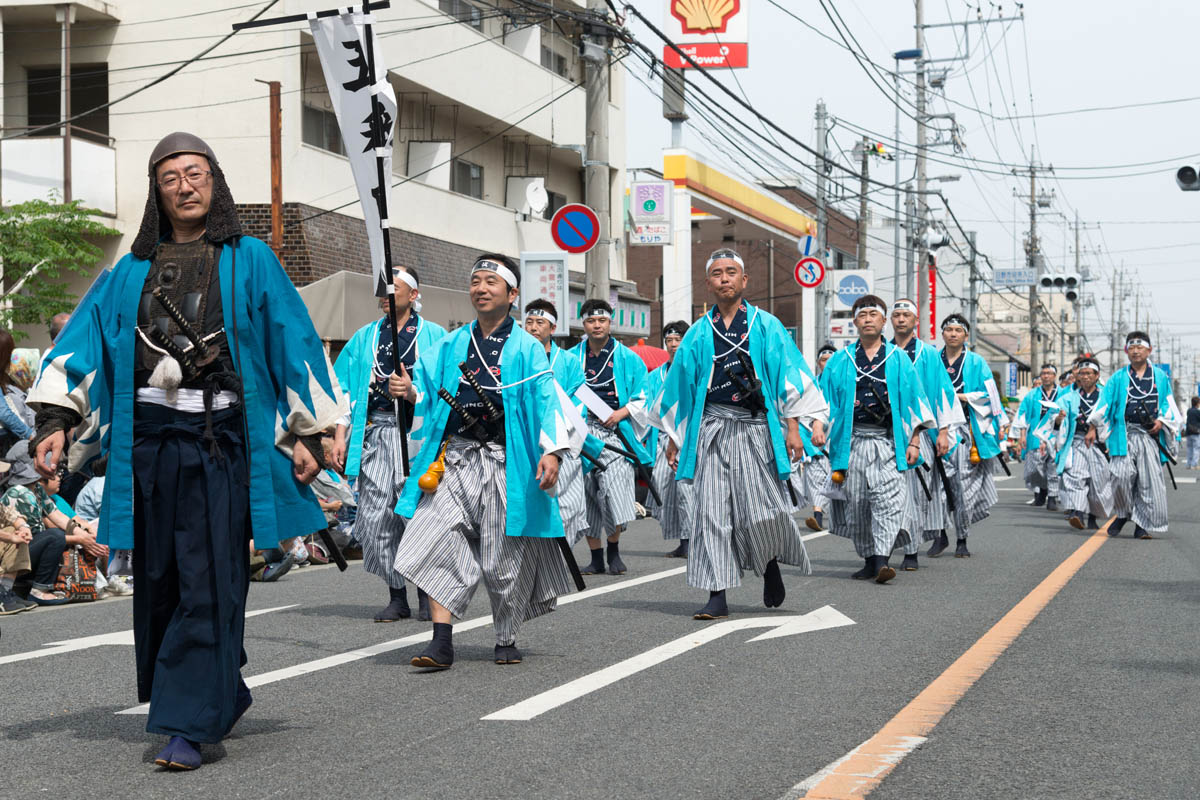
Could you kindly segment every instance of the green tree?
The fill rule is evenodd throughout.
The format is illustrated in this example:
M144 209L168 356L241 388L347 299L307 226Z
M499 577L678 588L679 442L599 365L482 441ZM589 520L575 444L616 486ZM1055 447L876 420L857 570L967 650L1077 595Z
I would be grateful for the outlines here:
M44 323L57 313L72 311L78 299L68 291L68 273L91 275L104 256L102 249L93 242L96 237L121 235L118 231L98 221L76 201L64 204L43 200L33 200L0 209L0 325L9 328L17 340L25 336L14 326Z

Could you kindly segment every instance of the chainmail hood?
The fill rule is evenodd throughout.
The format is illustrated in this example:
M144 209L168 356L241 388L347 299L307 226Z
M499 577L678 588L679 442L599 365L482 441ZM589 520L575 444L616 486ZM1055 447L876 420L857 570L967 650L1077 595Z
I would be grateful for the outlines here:
M212 190L210 211L207 216L205 238L214 243L222 243L243 234L234 202L225 177L211 148L197 136L184 132L175 132L164 137L153 150L148 164L148 196L141 226L131 248L135 258L150 259L159 242L171 234L171 227L168 217L163 213L154 171L158 164L169 157L190 153L205 156L209 162L212 173Z

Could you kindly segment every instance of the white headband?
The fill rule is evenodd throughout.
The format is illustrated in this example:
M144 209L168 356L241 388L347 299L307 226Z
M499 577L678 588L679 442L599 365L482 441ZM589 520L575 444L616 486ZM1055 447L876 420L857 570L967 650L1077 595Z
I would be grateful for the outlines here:
M1081 360L1077 365L1076 369L1083 369L1085 368L1092 369L1098 372L1100 371L1100 367L1098 361L1087 359L1089 360Z
M886 309L883 307L878 305L862 306L854 313L854 318L857 319L857 317L865 312L874 310L879 312L881 315L886 317L887 313Z
M548 320L552 326L557 326L557 320L555 316L546 310L538 308L534 308L526 312L526 317L540 317Z
M722 250L712 254L706 263L705 269L706 273L716 261L725 260L732 260L738 264L744 272L745 266L743 259L736 253L732 251Z
M600 318L611 319L612 317L611 312L602 308L593 308L583 319Z
M1135 338L1126 341L1125 348L1127 349L1132 346L1140 346L1150 348L1151 346L1150 342L1140 338Z
M898 311L906 311L915 314L917 313L917 309L915 305L908 301L904 300L900 300L893 303L892 312L894 313Z
M419 291L419 287L415 278L406 271L394 271L393 276L398 279L410 287L410 289Z
M496 273L507 283L509 287L514 289L519 287L519 282L511 270L501 263L487 259L476 262L472 270L472 274L481 271L490 271Z

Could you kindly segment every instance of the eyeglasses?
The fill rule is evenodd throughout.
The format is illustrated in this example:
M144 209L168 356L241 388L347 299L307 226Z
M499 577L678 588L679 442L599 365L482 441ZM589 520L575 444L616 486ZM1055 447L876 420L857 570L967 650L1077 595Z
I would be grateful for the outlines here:
M181 175L170 174L158 182L158 186L165 191L173 192L181 188L181 183L184 179L194 188L202 188L208 185L212 174L211 170L205 170L198 168L188 170Z

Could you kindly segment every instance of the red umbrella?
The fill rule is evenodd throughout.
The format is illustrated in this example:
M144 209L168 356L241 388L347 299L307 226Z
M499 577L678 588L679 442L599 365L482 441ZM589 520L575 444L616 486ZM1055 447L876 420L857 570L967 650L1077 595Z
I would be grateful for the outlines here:
M642 359L648 370L653 370L665 363L669 360L667 352L661 348L646 345L643 339L639 339L637 343L630 348L634 352Z

